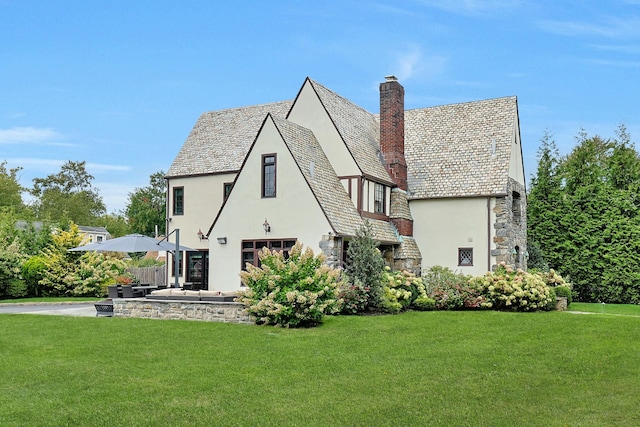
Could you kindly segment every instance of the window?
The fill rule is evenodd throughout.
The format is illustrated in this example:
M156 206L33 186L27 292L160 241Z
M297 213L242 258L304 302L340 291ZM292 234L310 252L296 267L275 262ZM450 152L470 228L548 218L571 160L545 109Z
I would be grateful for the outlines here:
M296 239L287 239L285 240L256 240L252 241L246 240L242 241L242 253L241 257L242 263L242 270L246 270L246 263L258 266L260 266L260 263L258 253L263 247L267 247L271 250L283 251L286 259L289 252L296 242Z
M223 200L226 201L227 199L228 198L233 186L233 183L224 183L223 190Z
M184 187L173 187L173 215L184 215Z
M179 251L177 257L178 255L178 276L182 278L183 272L183 264L182 260L183 258L182 253L183 252ZM172 257L176 256L172 254L171 259L171 276L176 276L175 271L175 265L174 258Z
M97 242L102 242L103 240L103 236L96 236Z
M265 198L276 197L276 154L271 154L267 155L262 155L262 197Z
M379 183L375 183L374 194L374 213L385 214L385 186Z
M520 193L514 191L513 193L512 191L512 210L514 223L519 225L521 221L521 200Z
M458 265L461 266L472 266L473 264L473 248L459 248L458 251Z

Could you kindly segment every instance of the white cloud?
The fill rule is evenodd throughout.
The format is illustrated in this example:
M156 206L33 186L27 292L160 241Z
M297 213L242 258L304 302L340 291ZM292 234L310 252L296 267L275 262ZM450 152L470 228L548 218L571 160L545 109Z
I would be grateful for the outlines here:
M436 55L425 57L419 47L413 46L406 52L398 53L395 66L393 67L395 75L401 81L407 81L414 78L420 77L430 79L443 73L449 60L445 57Z
M565 21L544 20L538 22L539 27L548 32L555 34L567 36L597 36L611 38L620 38L640 36L640 17L636 16L625 16L624 18L614 17L608 17L603 22Z
M499 11L516 9L527 3L522 0L435 0L421 0L421 3L427 6L437 8L452 13L461 15L482 16L490 16Z
M18 127L7 129L0 129L0 144L32 143L51 143L62 138L62 135L55 131L49 128Z

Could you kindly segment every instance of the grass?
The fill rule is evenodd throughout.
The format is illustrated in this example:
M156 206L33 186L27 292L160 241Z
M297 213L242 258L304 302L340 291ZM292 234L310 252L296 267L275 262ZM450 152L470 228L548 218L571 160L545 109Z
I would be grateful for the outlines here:
M603 304L585 303L573 302L569 305L568 310L573 311L577 311L593 313L616 315L640 316L640 305L628 304Z
M563 426L640 425L637 398L640 393L640 319L632 316L579 315L563 312L529 313L471 312L410 312L394 316L330 317L318 328L292 330L246 325L141 319L101 318L0 314L0 426L114 425L119 426L181 425L198 426L387 426L416 425L499 426L528 425Z

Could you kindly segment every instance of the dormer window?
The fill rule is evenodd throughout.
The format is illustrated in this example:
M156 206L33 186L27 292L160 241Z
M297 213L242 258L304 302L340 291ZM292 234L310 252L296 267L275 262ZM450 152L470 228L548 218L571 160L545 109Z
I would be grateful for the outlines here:
M375 183L374 192L374 212L378 214L385 214L386 212L385 206L386 194L386 188L383 184Z

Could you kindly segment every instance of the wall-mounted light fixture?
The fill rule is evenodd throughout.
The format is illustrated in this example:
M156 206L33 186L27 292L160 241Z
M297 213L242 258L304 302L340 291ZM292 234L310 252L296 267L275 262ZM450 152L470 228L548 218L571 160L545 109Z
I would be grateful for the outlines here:
M265 234L270 232L271 231L271 227L268 221L267 222L267 218L265 218L265 220L263 224L263 228L265 232Z
M208 240L208 237L203 233L202 232L200 228L197 233L197 235L200 241L204 240Z
M227 244L227 237L218 237L217 240L218 243L221 244Z

